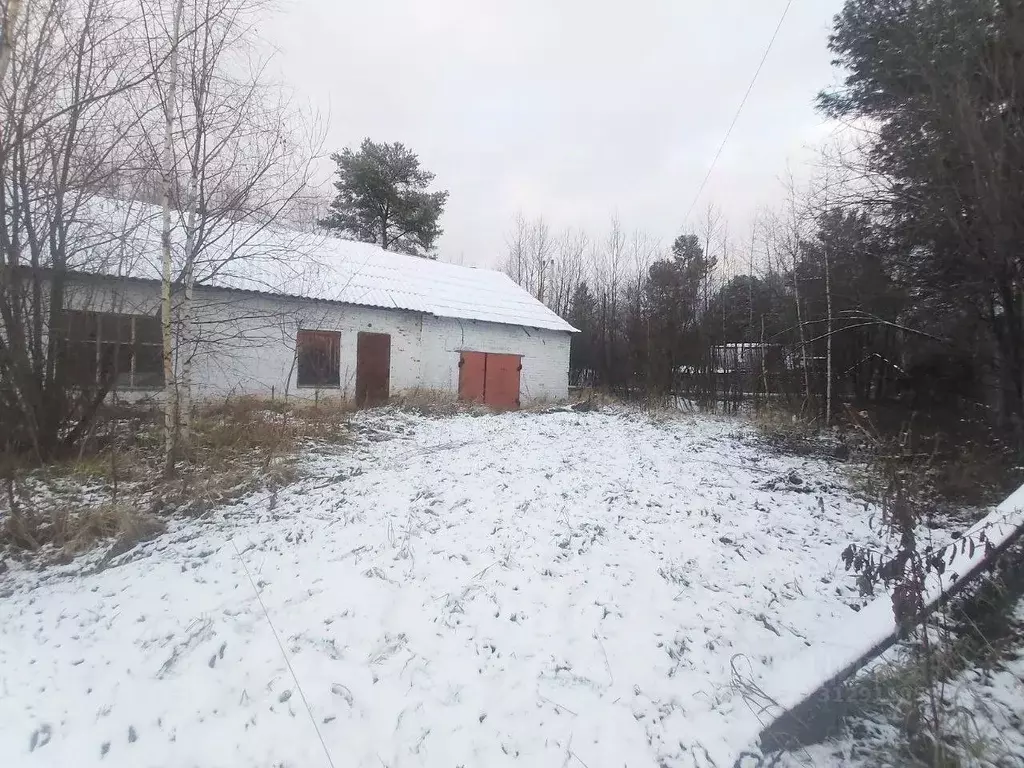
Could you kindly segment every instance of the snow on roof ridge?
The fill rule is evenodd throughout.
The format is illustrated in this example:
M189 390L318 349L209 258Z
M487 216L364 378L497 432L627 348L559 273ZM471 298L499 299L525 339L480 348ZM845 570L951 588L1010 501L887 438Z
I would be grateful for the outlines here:
M198 285L427 313L438 316L572 332L576 330L499 269L469 267L386 250L377 245L321 234L307 233L278 224L260 225L240 221L210 248L209 259L200 258L196 268ZM106 274L159 279L160 229L161 209L149 204L99 197L91 201L85 223L105 225L108 231L124 230L125 235L103 261ZM179 228L175 235L176 243L184 240ZM235 259L225 265L225 250Z

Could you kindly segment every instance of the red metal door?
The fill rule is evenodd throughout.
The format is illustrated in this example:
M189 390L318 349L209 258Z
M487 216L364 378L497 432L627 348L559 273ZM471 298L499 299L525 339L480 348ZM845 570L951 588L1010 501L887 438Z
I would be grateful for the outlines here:
M459 366L459 399L467 402L483 403L485 399L485 388L487 356L484 352L461 352Z
M356 391L356 403L358 407L371 407L384 404L388 401L390 385L390 357L391 337L387 334L360 332L357 338Z
M520 405L520 389L521 357L517 355L495 354L487 354L486 359L484 392L485 396L484 401L487 405L500 409L518 409Z

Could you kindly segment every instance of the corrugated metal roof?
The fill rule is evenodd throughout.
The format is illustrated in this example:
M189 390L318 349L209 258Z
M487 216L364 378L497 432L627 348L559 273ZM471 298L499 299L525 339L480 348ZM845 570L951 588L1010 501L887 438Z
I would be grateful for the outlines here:
M508 277L499 271L459 266L387 251L375 245L275 228L261 228L247 224L235 224L207 247L195 270L200 285L421 312L439 316L572 332L576 330ZM80 268L112 275L150 279L160 278L160 210L154 207L103 200L90 207L90 218L97 229L97 244L89 249ZM104 240L98 233L102 230L126 232L114 241ZM174 232L175 252L180 255L183 235L180 229ZM175 256L176 269L182 261Z

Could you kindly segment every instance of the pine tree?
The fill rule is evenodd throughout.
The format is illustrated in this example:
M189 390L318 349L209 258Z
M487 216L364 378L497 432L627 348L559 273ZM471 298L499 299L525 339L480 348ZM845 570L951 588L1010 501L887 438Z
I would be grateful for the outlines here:
M1024 112L1019 87L1024 77L1024 6L1016 0L847 0L830 40L831 49L848 74L843 85L820 96L820 105L831 118L871 124L874 137L862 176L883 180L868 212L888 224L903 253L898 273L911 289L917 306L929 302L945 308L941 315L962 317L963 354L974 354L975 327L988 335L999 391L992 404L1024 454L1024 249Z
M329 215L320 222L321 226L360 241L378 244L385 249L431 258L436 240L443 232L438 223L448 197L448 191L428 192L428 187L435 177L433 173L421 169L418 156L400 143L377 143L365 138L358 152L347 149L331 156L337 165L336 197L331 204Z
M592 379L597 363L595 355L596 344L595 333L595 317L597 309L597 303L586 282L581 281L576 286L570 303L569 322L581 332L572 335L570 357L571 381L577 385L593 385Z

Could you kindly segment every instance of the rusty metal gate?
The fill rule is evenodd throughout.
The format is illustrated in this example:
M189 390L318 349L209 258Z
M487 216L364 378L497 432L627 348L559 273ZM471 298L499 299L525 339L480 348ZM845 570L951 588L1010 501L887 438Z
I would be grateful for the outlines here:
M355 389L357 407L371 407L384 404L388 401L390 391L390 362L391 338L388 334L360 332L357 338L356 385Z
M459 371L459 396L461 400L483 404L500 409L516 409L520 407L520 384L522 365L522 359L520 355L499 354L465 351L460 354Z
M461 352L459 367L459 397L462 401L484 404L485 398L486 354L478 352Z

